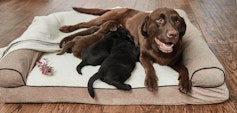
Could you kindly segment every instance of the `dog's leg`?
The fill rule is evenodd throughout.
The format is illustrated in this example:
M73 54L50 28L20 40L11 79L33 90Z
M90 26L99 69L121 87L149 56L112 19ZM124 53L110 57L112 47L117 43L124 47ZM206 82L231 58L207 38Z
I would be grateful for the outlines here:
M112 81L110 84L115 86L116 88L124 90L131 90L132 89L131 85L118 82L119 81Z
M122 18L120 17L124 17L122 16L126 13L127 9L123 9L119 10L121 9L114 10L116 9L109 11L98 17L87 22L77 23L79 24L74 25L62 26L59 30L66 33L74 31L81 28L86 28L97 25L100 25L107 21L111 20L115 20L116 21L120 19Z
M90 21L86 22L79 23L75 25L67 25L63 26L59 29L61 32L68 33L76 30L82 28L87 28L92 26L96 26L100 25L109 20L110 20L110 18L106 16L108 18L103 17L105 18L99 17Z
M87 47L79 46L81 45L76 45L76 47L74 48L77 48L72 51L72 52L74 56L80 59L81 59L81 55L82 51Z
M57 52L57 55L61 55L64 54L64 53L69 51L70 49L71 51L75 43L74 41L69 41L62 49L58 54Z
M147 86L149 90L153 91L158 89L158 77L156 75L154 68L152 64L152 62L146 55L142 54L140 56L140 61L142 65L145 70L146 77L145 80L145 86Z
M121 82L118 80L118 81L113 79L114 77L119 76L121 75L113 75L116 73L111 74L113 73L110 73L110 76L105 76L102 78L101 79L102 81L110 85L112 85L119 89L126 90L131 90L132 86L131 88L131 85L125 84ZM112 79L111 77L112 75Z
M172 68L178 72L179 72L179 79L178 77L179 83L179 89L181 92L186 94L191 92L192 84L191 80L189 79L188 70L185 66L181 60L180 61L176 63L177 64L171 66Z
M73 7L73 11L74 10L78 12L88 14L97 15L101 15L111 10L108 9L104 9L92 8L87 8L77 7Z
M93 26L87 29L76 33L68 36L62 39L59 44L59 47L62 48L62 45L66 43L67 43L67 42L72 40L78 36L84 36L92 34L97 31L100 27L98 26Z

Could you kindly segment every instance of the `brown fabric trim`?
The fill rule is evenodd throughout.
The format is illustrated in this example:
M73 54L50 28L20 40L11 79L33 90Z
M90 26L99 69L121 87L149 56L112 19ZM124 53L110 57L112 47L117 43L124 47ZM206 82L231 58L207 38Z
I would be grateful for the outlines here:
M201 68L194 71L191 76L191 82L193 78L193 77L195 74L196 73L203 70L210 69L218 69L223 72L224 78L223 83L219 85L213 87L218 87L224 84L225 82L226 76L225 75L225 71L222 69L218 67L203 67L205 68ZM208 87L200 86L196 86L194 87L208 88L214 88L212 87Z
M25 85L26 85L26 81L25 81L21 72L15 69L9 68L0 68L0 70L9 70L14 71L18 73L19 73L20 77L22 80L24 84Z
M34 50L24 49L19 49L21 50L17 50L10 53L2 59L1 58L0 67L0 71L2 71L5 73L1 73L0 77L2 77L2 79L0 79L1 85L3 87L16 87L26 85L26 82L28 75L35 65L35 62L42 56L42 52L39 52ZM4 77L7 77L5 80Z

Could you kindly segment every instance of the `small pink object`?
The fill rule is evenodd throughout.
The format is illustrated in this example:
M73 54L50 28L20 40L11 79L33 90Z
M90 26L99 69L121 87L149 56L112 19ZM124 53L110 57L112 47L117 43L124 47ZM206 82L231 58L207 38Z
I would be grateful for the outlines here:
M49 66L48 65L48 60L45 58L44 57L42 61L40 61L36 62L36 63L43 75L53 75L53 67Z

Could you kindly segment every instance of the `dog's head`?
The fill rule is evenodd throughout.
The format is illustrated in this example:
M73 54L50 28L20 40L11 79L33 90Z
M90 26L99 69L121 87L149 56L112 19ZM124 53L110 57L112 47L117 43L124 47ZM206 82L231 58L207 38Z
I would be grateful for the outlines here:
M182 38L185 33L186 29L186 25L183 18L179 16L179 15L175 10L167 8L159 8L155 10L154 11L144 18L141 28L141 32L144 37L148 39L149 43L158 50L164 53L172 53L176 44L178 44Z

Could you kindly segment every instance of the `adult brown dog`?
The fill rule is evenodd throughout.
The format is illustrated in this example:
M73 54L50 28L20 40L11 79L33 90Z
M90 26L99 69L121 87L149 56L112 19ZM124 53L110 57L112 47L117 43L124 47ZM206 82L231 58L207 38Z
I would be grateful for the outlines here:
M62 43L66 42L66 43L63 47L61 51L56 55L59 55L64 54L66 52L71 51L75 57L81 58L81 54L82 50L83 50L88 47L92 44L101 39L107 32L112 31L116 31L118 27L120 24L116 21L111 20L109 21L108 21L99 26L93 26L90 28L84 31L80 32L77 33L65 38L60 42L60 46L62 46ZM80 35L84 35L86 36L77 36L76 35ZM92 34L89 34L90 32ZM76 36L74 37L72 36Z
M95 25L99 25L109 20L116 20L126 28L134 38L135 44L140 45L140 61L145 70L146 75L145 84L150 90L156 90L158 87L158 83L157 85L158 78L156 75L154 68L152 64L155 62L161 65L169 65L174 69L179 72L179 90L184 93L190 93L192 85L188 75L188 71L182 62L182 55L183 49L182 42L182 38L185 33L186 29L186 25L183 18L179 16L179 15L175 10L168 8L160 8L156 9L150 13L126 8L110 9L112 10L106 9L107 10L102 9L78 8L74 7L73 10L83 13L97 15L101 15L93 20L87 22L83 22L75 25L63 26L60 29L60 31L65 32L71 32L78 29L83 28L87 28Z

